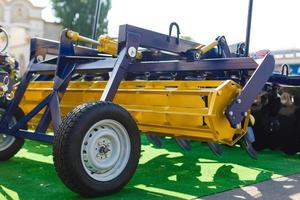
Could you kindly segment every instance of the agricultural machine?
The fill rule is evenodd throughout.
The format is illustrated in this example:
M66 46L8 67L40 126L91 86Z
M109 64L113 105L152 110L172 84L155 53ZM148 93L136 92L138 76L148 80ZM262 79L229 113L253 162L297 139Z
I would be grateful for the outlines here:
M280 72L274 72L268 81L263 90L258 97L252 107L252 114L255 118L256 122L253 128L256 141L253 143L253 147L258 151L267 148L274 150L280 150L290 155L293 155L300 152L300 136L299 132L300 120L300 95L300 77L298 73L293 73L289 65L283 64L281 68Z
M13 98L13 82L15 82L17 77L16 77L18 69L18 63L15 59L10 56L5 52L8 46L8 34L3 27L2 28L0 24L0 98L4 97L9 100Z
M173 137L180 147L186 150L191 148L190 140L197 140L207 143L214 153L222 154L221 144L232 146L238 143L255 159L256 153L252 146L254 139L252 129L259 130L265 123L255 122L250 112L254 104L257 108L253 115L268 120L269 129L278 130L283 127L277 119L278 112L273 105L286 106L276 99L282 94L279 90L279 81L290 81L290 77L284 75L272 76L275 63L273 56L268 52L255 59L248 56L248 42L236 45L235 51L229 47L224 36L218 37L207 45L181 39L178 23L171 23L168 35L129 25L120 25L118 40L102 34L98 40L90 39L70 30L63 31L59 42L40 38L31 39L30 63L20 82L14 91L11 81L5 81L17 64L9 59L7 54L1 54L1 68L8 68L3 74L1 92L5 99L1 105L0 138L0 160L7 160L17 153L24 143L24 138L53 144L53 153L54 165L58 175L68 188L84 196L100 196L110 194L120 190L130 180L136 169L140 155L140 133L145 133L150 142L158 146L162 145L164 136ZM78 45L78 42L92 44L97 48L86 47ZM178 31L176 36L171 36L174 28ZM296 108L295 115L299 114Z

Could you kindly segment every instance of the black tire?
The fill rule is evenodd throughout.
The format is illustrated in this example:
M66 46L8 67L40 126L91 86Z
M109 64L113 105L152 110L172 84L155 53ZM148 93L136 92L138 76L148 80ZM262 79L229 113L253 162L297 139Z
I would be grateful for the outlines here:
M24 143L24 138L15 137L15 139L13 143L7 148L3 150L0 151L0 161L4 161L8 160L16 154L22 147ZM23 118L25 114L24 113L21 108L18 107L14 115L15 120L18 121L22 118ZM7 104L3 103L0 104L0 109L4 110L7 108ZM27 129L27 125L25 125L22 129L28 130Z
M123 108L110 102L91 102L78 106L65 117L59 128L58 132L54 135L53 152L54 165L58 175L64 184L73 191L85 197L92 197L108 195L115 193L122 189L129 181L133 175L137 167L140 155L140 135L136 124L130 113ZM96 180L86 171L85 164L81 157L82 155L82 145L88 142L82 143L84 142L88 131L95 129L89 129L103 120L112 120L116 121L126 129L130 143L130 148L126 149L130 153L125 168L121 171L119 175L111 180L107 181Z

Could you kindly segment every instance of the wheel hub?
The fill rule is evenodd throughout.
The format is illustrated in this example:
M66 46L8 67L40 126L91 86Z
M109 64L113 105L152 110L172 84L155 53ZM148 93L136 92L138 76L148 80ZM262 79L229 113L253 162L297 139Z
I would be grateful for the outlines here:
M90 134L88 138L85 142L83 147L84 165L94 173L103 173L107 171L113 167L117 161L120 155L120 148L119 150L120 143L119 139L116 137L116 133L111 129L107 128L101 128L101 127L93 130Z
M97 158L103 159L107 158L111 155L110 151L111 153L111 141L109 139L105 138L100 138L98 142L99 151L97 155Z

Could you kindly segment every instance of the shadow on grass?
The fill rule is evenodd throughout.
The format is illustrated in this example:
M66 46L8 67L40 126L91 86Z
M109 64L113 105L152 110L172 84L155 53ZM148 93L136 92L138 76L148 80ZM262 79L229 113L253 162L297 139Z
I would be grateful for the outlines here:
M27 140L26 141L24 144L23 148L27 150L29 152L39 154L39 155L50 156L52 155L52 146L48 144L44 143L35 142Z
M218 157L212 154L206 146L197 142L193 142L194 149L189 152L183 152L179 148L172 140L164 140L165 143L163 152L149 145L143 138L144 150L142 157L144 161L139 166L135 175L128 185L120 192L112 196L106 197L104 199L173 199L188 199L211 194L254 183L269 179L274 174L286 175L298 172L300 172L300 161L299 156L289 157L277 152L264 152L256 162L249 158L246 153L238 148L226 148L225 152L223 157ZM0 163L0 196L5 196L9 199L16 199L15 194L20 199L82 199L82 198L68 190L62 183L57 176L53 166L48 160L47 162L34 160L27 157L18 156L8 161ZM47 156L51 155L52 151L51 146L46 145L42 146L38 143L30 141L23 147L27 152L38 153ZM248 174L249 170L255 172L255 175ZM155 156L153 152L158 152Z

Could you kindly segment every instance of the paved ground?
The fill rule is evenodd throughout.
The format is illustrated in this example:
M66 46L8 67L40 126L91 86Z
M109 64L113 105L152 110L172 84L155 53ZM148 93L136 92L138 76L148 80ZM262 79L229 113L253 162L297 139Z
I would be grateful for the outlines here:
M278 178L249 186L243 187L239 189L235 189L230 191L219 193L218 194L200 198L199 200L254 200L252 199L259 200L300 200L300 174L296 174L291 176Z

